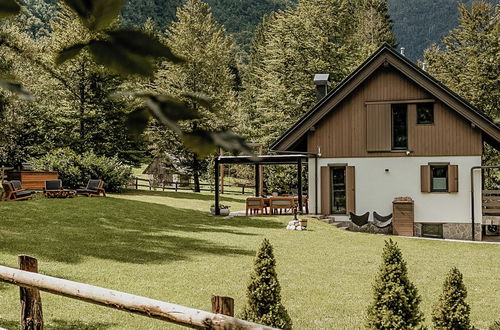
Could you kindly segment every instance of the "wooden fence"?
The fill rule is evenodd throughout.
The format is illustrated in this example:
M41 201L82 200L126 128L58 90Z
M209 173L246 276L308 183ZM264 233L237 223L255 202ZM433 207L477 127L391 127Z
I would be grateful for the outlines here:
M21 308L21 330L42 330L44 325L41 298L39 290L119 310L165 321L187 327L198 329L215 329L219 330L240 329L257 329L270 330L274 328L238 319L233 317L234 309L234 300L228 297L212 296L212 313L183 306L95 286L44 275L38 273L38 260L29 256L21 255L19 259L20 269L0 266L0 281L20 286Z
M128 185L128 188L137 189L142 188L146 188L150 190L159 189L163 191L167 190L182 191L194 191L194 184L192 183L171 182L167 181L161 183L161 185L154 185L152 180L144 179L135 177ZM244 185L224 185L224 193L241 194L253 194L254 186L247 185L243 184ZM214 192L214 184L200 183L200 190L205 191ZM229 190L232 188L236 188L237 189ZM231 188L227 189L226 187Z
M482 211L483 215L500 215L500 190L483 190L482 195Z

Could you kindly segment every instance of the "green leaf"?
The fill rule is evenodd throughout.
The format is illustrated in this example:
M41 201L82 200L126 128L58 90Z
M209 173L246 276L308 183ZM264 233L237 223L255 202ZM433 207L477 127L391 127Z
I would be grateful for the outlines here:
M89 44L90 51L97 63L105 66L110 69L110 70L119 74L126 75L138 74L144 76L152 76L153 72L153 66L149 60L140 56L131 53L119 46L109 41L91 41Z
M163 57L175 63L183 62L183 59L173 54L170 48L148 33L132 29L118 29L120 30L109 31L107 33L115 43L128 50L139 55L155 57Z
M92 13L92 22L90 25L89 29L95 31L99 31L108 27L113 21L117 19L119 15L124 4L124 0L93 0Z
M186 147L197 154L201 157L206 157L213 154L217 151L217 147L212 138L210 132L198 130L200 131L196 131L189 133L183 134L182 137L183 142Z
M149 121L151 117L150 112L145 108L139 108L128 114L126 121L126 125L130 134L136 136L142 134L146 128Z
M21 6L14 0L0 0L0 18L6 17L18 14L21 10Z
M84 48L88 45L86 44L79 43L65 48L58 52L56 56L55 61L56 65L60 65L65 62L76 57L82 50Z
M18 95L21 99L28 100L33 100L33 97L31 93L27 90L18 82L10 80L0 80L0 87L1 87L9 91Z

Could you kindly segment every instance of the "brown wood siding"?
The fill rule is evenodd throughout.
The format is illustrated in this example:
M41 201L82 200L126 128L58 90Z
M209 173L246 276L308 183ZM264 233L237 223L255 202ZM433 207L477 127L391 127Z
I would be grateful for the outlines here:
M366 106L367 117L366 124L367 151L371 152L376 151L391 151L391 104L370 104Z
M355 167L353 166L347 166L346 169L346 210L348 215L349 213L350 212L354 213L356 212L355 201Z
M458 165L448 165L448 192L452 193L454 192L458 192Z
M393 234L401 236L414 236L414 207L413 203L399 202L393 202Z
M366 102L409 100L437 99L399 73L394 69L379 69L347 97L332 111L316 124L314 132L308 132L308 150L315 153L320 146L323 157L366 157L401 156L401 152L368 152L367 143L367 119ZM410 104L408 108L408 124L409 148L412 152L411 156L482 155L482 140L480 131L474 128L454 111L441 102L436 100L434 110L434 124L428 125L416 125L416 104Z
M330 171L330 167L328 166L323 166L322 165L320 174L321 174L321 213L326 215L331 213L331 208L330 204L331 196L330 185L331 187Z
M422 165L421 168L421 176L420 174L421 182L421 192L431 192L431 188L430 171L430 166L428 165Z

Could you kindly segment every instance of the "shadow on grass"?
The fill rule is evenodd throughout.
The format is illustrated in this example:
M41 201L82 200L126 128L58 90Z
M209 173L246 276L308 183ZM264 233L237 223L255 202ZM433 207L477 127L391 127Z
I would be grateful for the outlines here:
M214 201L214 194L203 194L191 192L159 191L137 190L127 190L122 193L126 195L149 196L156 196L173 198L178 199L200 200L209 201ZM244 203L244 198L241 199L229 197L227 195L221 194L221 202L237 202ZM252 196L250 195L244 195L247 196Z
M56 200L41 199L25 203L1 203L0 208L0 251L6 252L12 255L27 254L46 260L70 263L79 263L85 256L138 264L161 263L188 259L206 254L213 254L230 256L247 255L254 255L254 250L244 249L230 245L231 241L238 241L240 235L255 235L244 230L249 228L276 229L281 228L282 224L276 220L239 217L228 219L209 216L206 212L177 208L151 203L110 198L76 198L78 199ZM202 238L196 233L223 233L227 236L207 235Z
M58 319L54 319L49 322L45 327L45 329L50 330L100 330L107 329L115 325L115 323L93 322L89 323L78 321L67 321Z
M0 327L9 330L15 330L19 329L20 326L19 321L13 321L4 319L0 317Z

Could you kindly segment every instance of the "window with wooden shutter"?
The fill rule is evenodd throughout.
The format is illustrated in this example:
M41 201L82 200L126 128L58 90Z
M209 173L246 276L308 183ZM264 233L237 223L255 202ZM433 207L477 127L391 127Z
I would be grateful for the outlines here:
M387 104L366 104L367 112L367 136L366 134L367 142L367 151L370 152L391 151L392 147L391 137L392 139L391 109L391 104L387 103Z
M320 174L321 178L321 212L322 214L327 215L331 213L330 198L331 200L331 188L330 167L328 166L323 166L322 165Z
M355 167L353 166L347 166L346 169L346 188L347 194L346 198L347 200L346 204L347 214L349 214L349 212L355 213L356 208L355 207Z
M428 165L422 165L421 168L421 192L431 192L431 188L430 171L430 166Z
M448 192L458 192L458 165L448 165Z

